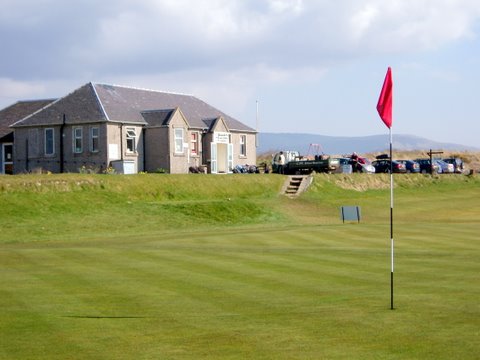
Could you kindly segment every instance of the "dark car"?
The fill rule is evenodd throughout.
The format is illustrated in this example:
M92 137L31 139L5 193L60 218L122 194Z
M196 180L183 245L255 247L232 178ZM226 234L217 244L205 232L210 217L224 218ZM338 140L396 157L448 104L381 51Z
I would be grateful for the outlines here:
M454 167L454 172L457 173L463 173L464 169L464 164L462 159L458 158L444 158L443 161L452 164Z
M396 160L399 162L405 165L407 174L408 173L419 173L420 171L420 165L416 162L412 160Z
M373 167L374 166L376 174L377 173L389 173L390 171L390 160L388 159L379 159L372 162ZM393 167L393 172L396 173L406 173L406 169L405 165L395 160L394 159L392 163Z
M435 161L433 164L433 168L432 166L429 158L425 159L415 159L415 163L416 161L420 166L420 172L424 174L429 173L441 173L442 171L441 167Z

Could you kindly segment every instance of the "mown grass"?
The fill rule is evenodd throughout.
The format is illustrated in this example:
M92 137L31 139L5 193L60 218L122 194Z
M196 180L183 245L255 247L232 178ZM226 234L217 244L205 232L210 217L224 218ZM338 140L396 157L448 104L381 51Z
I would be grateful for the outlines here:
M395 237L396 243L395 310L390 310L389 205L388 177L382 175L353 177L318 175L309 191L294 201L278 195L282 180L281 176L195 177L153 175L127 177L123 176L71 176L1 178L0 291L0 358L7 359L320 359L477 359L480 348L479 263L480 183L476 177L395 177ZM363 217L361 223L340 224L339 205L361 205ZM192 214L201 218L192 222Z
M180 175L176 176L160 175L114 176L68 174L64 175L23 176L3 178L0 182L0 190L2 229L0 236L0 242L16 242L72 238L76 239L103 236L116 236L122 234L142 234L169 231L193 231L212 227L218 227L261 224L279 220L283 216L272 206L264 206L276 198L283 181L279 176L263 177L234 175L227 177Z

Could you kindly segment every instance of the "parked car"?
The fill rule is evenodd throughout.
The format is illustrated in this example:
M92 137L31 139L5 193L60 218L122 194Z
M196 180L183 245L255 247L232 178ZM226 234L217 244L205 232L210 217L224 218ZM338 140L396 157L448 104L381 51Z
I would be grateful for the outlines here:
M453 174L455 171L455 167L454 169L453 164L450 164L442 160L438 159L434 159L433 161L435 161L442 169L442 174Z
M399 162L405 165L407 174L408 173L419 173L420 171L420 165L416 162L412 160L396 160Z
M445 174L454 173L454 168L453 164L450 164L442 160L438 159L434 159L433 161L437 163L441 168L443 173Z
M353 171L355 172L370 173L374 173L376 172L375 168L372 164L367 158L359 157L358 156L356 164L352 159L352 164L354 167Z
M458 158L445 158L442 160L454 166L454 172L457 173L463 173L464 169L464 164L462 159Z
M371 173L375 173L375 169L370 161L366 158L361 157L357 157L356 160L348 157L338 158L340 164L340 168L335 172L342 173L350 173L354 172Z
M420 172L424 174L429 173L437 173L437 174L442 172L440 165L435 162L433 162L433 167L432 165L429 158L425 158L427 159L415 159L415 163L416 161L420 166Z
M373 167L374 166L376 174L377 173L389 173L390 171L390 160L388 159L379 159L372 162ZM406 166L402 163L399 162L395 160L394 159L392 163L393 167L393 173L406 173Z
M339 173L352 173L353 171L350 158L343 157L341 158L337 158L339 162L340 165L339 168L334 172Z

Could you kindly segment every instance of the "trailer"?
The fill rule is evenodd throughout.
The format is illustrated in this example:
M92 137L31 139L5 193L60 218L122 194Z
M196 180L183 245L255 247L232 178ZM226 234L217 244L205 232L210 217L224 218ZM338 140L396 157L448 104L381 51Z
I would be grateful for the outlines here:
M322 156L316 156L314 159L298 160L288 162L285 166L284 171L285 174L293 175L304 174L309 174L313 172L322 173L331 173L336 171L340 166L339 159L333 158L324 155Z
M285 164L283 168L283 173L289 175L311 174L312 172L325 173L331 173L337 171L340 167L340 162L338 158L332 158L326 155L316 155L312 158L302 157L295 151L284 151L282 152L288 156L285 156ZM272 163L272 171L276 173L279 172L278 160L280 152L274 155ZM295 154L295 156L291 155Z

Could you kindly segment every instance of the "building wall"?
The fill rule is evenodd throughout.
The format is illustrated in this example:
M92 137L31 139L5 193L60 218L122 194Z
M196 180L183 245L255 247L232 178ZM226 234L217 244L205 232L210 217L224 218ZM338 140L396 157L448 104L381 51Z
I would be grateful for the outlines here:
M0 144L0 174L3 174L3 158L4 160L3 147L1 141Z
M205 164L203 154L204 150L203 145L203 137L204 135L202 131L198 130L189 130L187 136L187 141L189 141L189 150L188 148L189 154L189 166L196 167L207 165ZM194 152L194 146L192 140L193 133L196 137L196 152Z
M108 165L107 158L107 151L104 139L107 126L103 123L92 123L94 124L70 125L63 126L63 144L61 144L61 138L62 126L57 125L53 126L18 128L15 131L14 156L14 165L15 173L32 172L50 172L54 173L65 172L75 172L86 171L101 172L105 170ZM54 139L54 153L50 155L45 154L45 129L53 129ZM79 152L74 152L74 128L81 129L81 136L78 140ZM97 149L92 149L91 129L94 127L98 129Z
M0 142L0 174L3 174L3 162L4 158L3 149L3 143Z
M190 156L190 139L189 135L188 126L180 112L176 112L170 121L169 126L169 145L170 167L169 172L173 174L178 173L188 173L189 164ZM175 134L177 129L181 129L183 133L181 149L177 149L176 138Z
M256 134L239 132L229 132L230 137L230 142L233 146L233 168L237 165L256 165ZM213 132L205 134L203 138L203 153L204 161L208 166L208 172L212 172L211 165L211 143L215 140L214 132L228 132L224 127L220 126ZM240 151L240 140L242 135L245 136L246 141L245 148L245 155L242 155Z
M118 165L123 162L133 162L134 171L135 173L144 171L144 140L143 127L138 125L109 123L107 126L106 142L104 141L107 151L108 166L110 167L123 166ZM132 129L135 133L133 149L131 148L127 139L128 135Z
M112 166L112 162L126 160L134 163L134 172L143 171L143 135L141 126L132 126L123 124L91 123L93 124L67 125L63 126L63 152L62 154L60 140L61 126L51 126L24 128L16 128L15 133L15 161L14 165L15 173L47 171L54 173L62 172L61 161L63 153L63 172L79 172L83 171L102 172L106 171L108 167ZM46 128L54 130L54 154L45 156L45 132ZM134 152L128 151L126 135L127 129L134 129L136 136L134 140ZM74 129L81 129L82 135L78 142L80 146L78 152L74 151L75 137ZM91 131L93 127L98 128L97 149L93 149Z
M80 172L85 171L100 172L104 172L108 166L107 155L107 149L105 141L107 127L105 123L94 123L92 124L66 125L64 129L64 151L64 165L63 172ZM78 152L74 149L77 142L75 139L75 129L81 129L82 137L78 142L81 144ZM96 128L98 132L98 137L96 140L96 148L93 147L92 129Z
M150 172L155 172L161 169L168 170L170 169L169 149L169 145L168 141L170 128L166 127L154 127L152 128L146 128L144 133L145 135L145 171Z
M147 128L137 125L109 123L85 123L78 125L67 124L63 126L63 152L60 147L61 125L15 128L14 157L14 173L48 171L54 173L62 172L62 164L61 159L63 154L63 172L77 172L85 170L96 172L104 172L113 165L124 164L128 161L133 167L133 172L154 172L160 169L164 169L171 173L188 173L190 167L197 167L201 165L207 165L210 173L211 143L214 139L214 132L228 133L230 142L233 146L233 165L256 164L256 154L255 133L228 132L223 122L219 121L213 132L205 133L201 131L189 129L188 125L179 111L172 118L168 126ZM54 155L45 155L45 128L53 129L54 135ZM74 128L82 129L81 149L78 153L74 151L75 137ZM93 152L91 131L93 127L98 128L98 149ZM176 149L175 129L182 129L183 133L182 145L181 149ZM134 145L134 151L130 151L126 133L131 130L135 131ZM198 147L196 153L192 153L192 132L198 135ZM245 146L246 154L242 155L240 151L240 138L245 135L246 142Z
M239 165L256 165L256 148L256 138L255 134L249 133L241 133L231 132L231 141L233 145L233 158L234 166ZM241 142L241 136L245 136L246 142L245 146L246 154L242 155L240 151L241 147L240 140Z
M17 175L19 173L48 171L54 173L60 172L60 145L59 141L60 137L60 126L50 126L49 129L53 129L54 137L54 153L51 155L45 156L44 152L45 146L44 137L44 132L47 127L40 127L30 128L28 127L15 129L14 156L14 171Z

